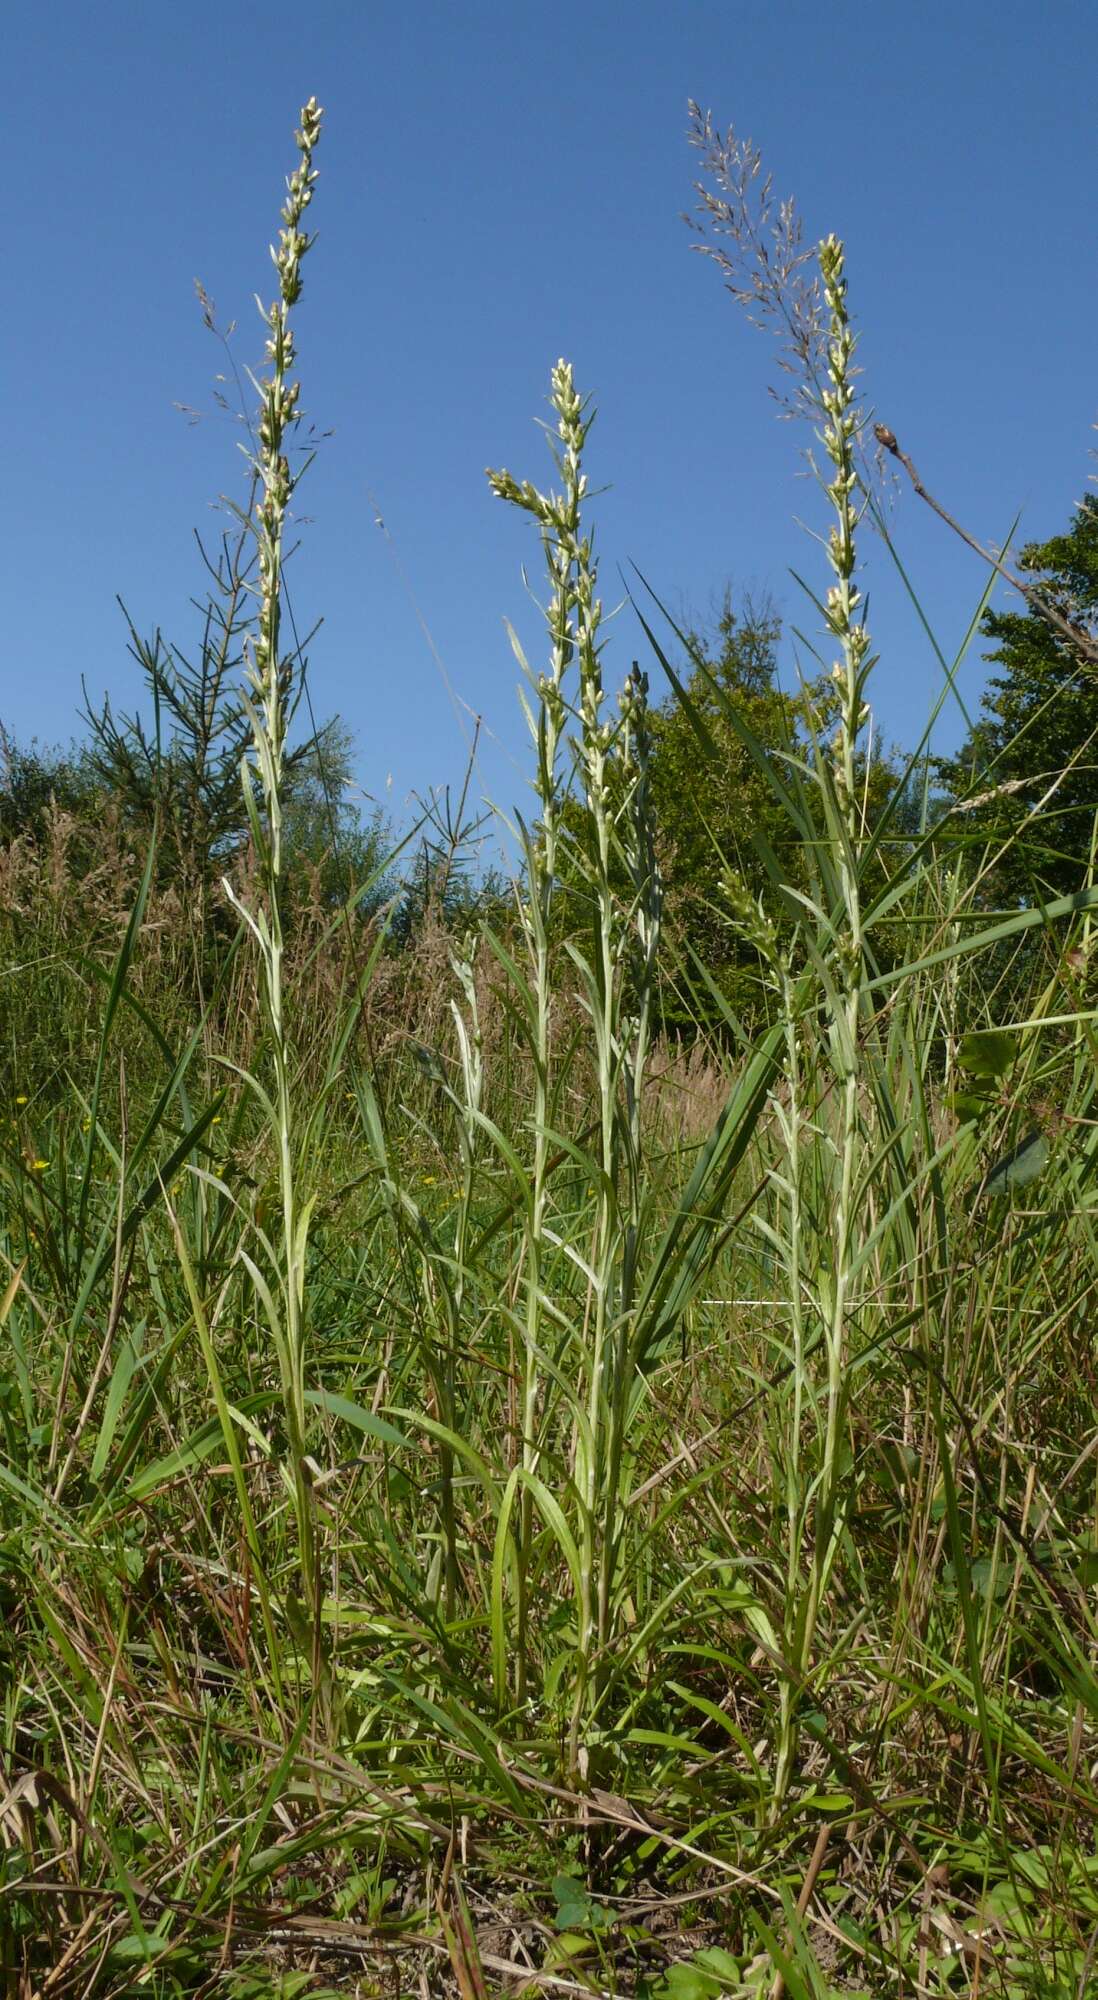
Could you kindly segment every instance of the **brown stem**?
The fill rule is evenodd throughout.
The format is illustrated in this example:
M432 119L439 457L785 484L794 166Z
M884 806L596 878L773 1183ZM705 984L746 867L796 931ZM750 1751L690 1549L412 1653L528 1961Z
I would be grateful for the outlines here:
M835 1823L825 1821L820 1826L796 1906L796 1916L799 1921L806 1915L827 1851ZM783 2000L787 1990L784 1973L779 1969L771 1986L770 2000ZM789 1941L792 1949L793 1941L792 1935Z
M894 433L885 425L879 423L874 426L874 434L879 444L903 466L916 493L967 546L995 569L1000 576L1024 597L1027 603L1073 646L1088 664L1098 666L1098 640L1083 627L1068 618L1034 586L1025 582L965 529L925 487L911 458L900 447Z

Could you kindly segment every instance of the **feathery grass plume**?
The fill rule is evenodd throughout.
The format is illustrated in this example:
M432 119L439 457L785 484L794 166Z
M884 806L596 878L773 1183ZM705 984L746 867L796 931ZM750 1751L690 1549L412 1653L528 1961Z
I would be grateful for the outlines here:
M816 416L827 376L827 315L816 265L817 256L792 199L777 200L757 146L730 127L722 131L692 99L688 105L688 142L700 155L711 186L700 180L693 186L698 199L695 215L684 218L700 239L693 247L716 264L726 288L754 325L778 337L782 372L791 380L789 393L777 397L783 416Z
M242 1251L265 1307L279 1362L297 1531L301 1584L313 1631L314 1668L318 1663L319 1630L314 1512L306 1450L306 1398L305 1261L311 1202L300 1201L296 1180L294 1112L290 1079L290 1044L285 1013L282 912L282 789L293 667L281 647L283 541L290 502L302 473L290 467L289 444L300 417L291 313L302 295L301 265L314 240L301 228L318 178L312 159L321 134L322 110L313 97L303 108L296 138L299 161L288 181L278 242L270 248L278 279L278 293L265 313L267 373L259 385L258 449L252 464L259 486L253 525L258 545L258 606L256 630L249 649L245 705L252 727L255 768L245 759L241 768L247 811L259 864L262 903L250 910L225 880L225 891L250 928L258 949L274 1090L267 1102L277 1150L282 1242L277 1250L261 1231L261 1245L274 1269L267 1275Z

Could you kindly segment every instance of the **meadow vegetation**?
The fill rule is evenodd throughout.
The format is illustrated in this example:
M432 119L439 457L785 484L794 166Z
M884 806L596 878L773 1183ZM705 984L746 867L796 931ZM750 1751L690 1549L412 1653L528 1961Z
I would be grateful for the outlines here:
M709 637L668 616L656 578L633 581L637 663L612 693L587 480L602 481L593 409L564 360L550 374L551 483L493 470L492 489L515 514L516 566L540 543L546 632L523 669L532 790L510 824L513 884L477 874L468 785L397 844L345 804L351 752L337 725L315 727L283 569L303 473L296 341L323 119L307 104L282 214L245 498L209 560L195 657L130 633L153 720L88 704L86 745L62 757L9 745L0 802L0 1853L0 1967L14 1996L630 1993L654 2000L865 1995L1081 2000L1098 1989L1098 1462L1094 1416L1098 1071L1093 954L1094 502L1021 566L1034 588L987 630L1015 663L956 758L936 764L929 735L998 578L975 561L971 627L951 649L920 605L942 687L922 743L887 757L874 740L865 568L900 562L882 467L895 444L862 404L843 244L807 245L751 148L697 113L701 246L739 303L781 339L790 413L812 426L821 546L806 587L799 692L779 688L773 610L725 603Z

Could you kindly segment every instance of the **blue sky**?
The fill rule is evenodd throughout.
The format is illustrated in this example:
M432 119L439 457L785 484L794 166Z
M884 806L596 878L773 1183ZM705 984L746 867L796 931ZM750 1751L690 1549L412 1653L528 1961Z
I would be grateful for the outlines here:
M10 0L6 15L8 206L6 644L0 719L18 738L67 739L75 730L81 679L124 705L138 693L116 592L138 624L192 646L201 573L191 535L218 530L214 501L243 484L232 427L214 415L190 426L174 405L208 409L221 357L193 302L195 277L214 296L243 364L262 348L252 294L271 292L268 252L299 103L315 91L327 114L298 342L305 406L328 438L298 500L309 521L291 579L299 622L325 618L309 656L317 712L339 712L357 737L360 783L401 819L410 793L461 779L464 736L446 684L485 719L477 782L501 805L523 798L526 757L505 617L539 648L520 568L538 569L532 525L489 495L487 463L542 481L549 463L539 431L552 360L566 354L600 409L589 452L606 602L619 599L618 565L636 562L668 600L704 611L725 583L772 591L790 623L814 624L790 570L825 581L809 529L826 525L820 495L800 476L799 437L773 415L774 354L728 299L682 225L696 164L684 138L688 96L757 140L780 193L795 193L810 235L844 235L867 399L900 436L931 486L979 536L1001 538L1019 509L1024 536L1059 531L1094 467L1095 372L1098 17L1091 0L956 5L667 4L281 4L24 5ZM873 704L887 737L915 739L939 685L932 653L881 550L865 542L871 625L881 653ZM958 643L982 584L979 565L904 492L893 530L948 651ZM608 670L616 681L644 643L626 609L611 630ZM961 679L972 702L985 679L977 646Z

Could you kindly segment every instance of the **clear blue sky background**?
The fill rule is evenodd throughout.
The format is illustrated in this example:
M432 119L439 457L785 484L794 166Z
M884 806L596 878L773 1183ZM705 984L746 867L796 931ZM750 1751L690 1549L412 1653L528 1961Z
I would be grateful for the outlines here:
M202 585L191 530L217 531L211 501L243 484L231 426L215 417L189 428L175 402L207 409L220 356L192 301L196 276L231 318L242 363L261 351L252 293L272 288L267 256L299 102L314 91L328 112L298 340L305 401L317 424L334 431L299 498L312 520L292 577L298 619L325 618L309 660L318 712L340 712L357 737L360 781L401 817L408 794L461 776L463 734L416 613L428 624L453 689L486 719L480 785L505 805L523 796L524 745L505 615L538 645L520 571L538 564L532 526L489 496L486 463L542 479L549 462L538 430L552 360L567 354L600 408L590 454L607 601L618 598L617 564L635 560L669 599L703 610L725 582L772 589L790 622L811 618L789 569L823 582L820 555L797 522L824 526L820 496L798 476L798 439L767 398L775 358L687 245L694 158L684 139L688 95L757 139L780 191L797 195L809 233L844 235L868 399L912 452L928 482L979 535L1002 538L1016 509L1029 537L1060 530L1093 468L1095 373L1098 14L1092 0L906 6L801 0L527 4L312 4L15 4L5 10L7 204L5 638L0 720L20 738L66 739L75 729L81 678L124 704L138 693L115 592L143 630L157 625L186 648L198 635L188 597ZM932 655L881 552L867 543L871 622L882 653L874 704L886 736L916 738L939 683ZM980 567L905 492L896 504L895 531L947 647L957 644L981 585ZM615 679L641 647L627 610L610 641ZM962 678L974 701L986 671L975 649Z

